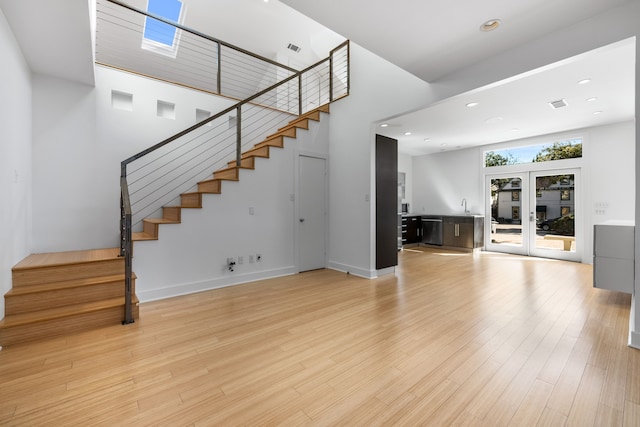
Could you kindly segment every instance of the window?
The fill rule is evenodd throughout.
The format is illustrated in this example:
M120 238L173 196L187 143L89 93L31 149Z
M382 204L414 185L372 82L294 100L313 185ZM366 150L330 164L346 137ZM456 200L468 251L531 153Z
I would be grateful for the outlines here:
M542 189L536 189L536 196L537 198L541 198L542 196Z
M519 220L520 218L520 207L518 206L513 206L512 209L512 220Z
M575 138L568 140L558 141L551 143L533 145L493 151L484 152L484 167L490 167L510 165L538 162L544 162L582 157L582 138Z
M561 190L561 199L562 201L566 201L570 200L570 190Z
M150 17L146 17L143 33L142 48L157 53L175 58L177 54L180 30L173 26ZM179 0L148 0L147 11L151 14L156 15L173 22L180 23L183 13L183 3Z
M520 199L520 192L518 191L512 191L511 196L511 200L514 201L519 201Z
M561 216L565 216L570 214L571 212L571 208L568 206L561 206Z

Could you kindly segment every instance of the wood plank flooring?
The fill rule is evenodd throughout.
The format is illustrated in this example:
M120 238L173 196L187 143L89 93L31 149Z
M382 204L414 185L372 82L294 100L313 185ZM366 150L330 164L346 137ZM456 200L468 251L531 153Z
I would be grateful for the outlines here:
M140 306L141 319L133 325L112 327L33 344L16 345L0 351L0 425L163 425L190 426L336 425L371 426L379 425L558 426L640 426L640 351L627 348L630 296L591 288L591 265L487 253L472 254L420 249L401 252L397 275L367 280L327 269L144 304Z

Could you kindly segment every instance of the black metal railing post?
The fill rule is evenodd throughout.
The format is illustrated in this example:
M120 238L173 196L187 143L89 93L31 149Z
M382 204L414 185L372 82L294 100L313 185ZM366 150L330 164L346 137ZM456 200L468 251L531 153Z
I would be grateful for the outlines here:
M329 61L329 102L333 102L333 90L334 82L333 84L334 66L334 62L333 57L334 51L330 52Z
M131 205L129 196L126 172L126 162L121 162L121 177L120 181L121 197L121 211L122 215L121 222L121 254L124 258L125 270L125 287L124 291L125 301L125 310L123 324L129 324L134 322L132 306L132 278L133 274L132 269L132 218Z
M298 83L298 115L302 115L303 113L303 102L302 95L303 91L302 78L303 74L301 73L299 74Z
M236 164L239 168L241 166L242 150L242 119L241 115L242 105L238 105L237 110L236 135Z
M221 62L222 57L221 44L220 42L217 42L217 92L218 94L222 94L221 80L222 80L221 76L222 72L222 60Z

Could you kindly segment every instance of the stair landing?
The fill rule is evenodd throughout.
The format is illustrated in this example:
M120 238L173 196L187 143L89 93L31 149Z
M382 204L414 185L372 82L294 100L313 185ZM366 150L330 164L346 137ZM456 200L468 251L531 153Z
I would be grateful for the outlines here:
M120 323L124 317L124 258L119 257L119 248L108 248L92 250L37 254L30 255L12 268L13 287L5 296L5 318L0 321L0 346L6 346L24 342L79 332ZM134 318L138 317L139 308L135 292L132 297ZM135 286L135 276L131 285Z

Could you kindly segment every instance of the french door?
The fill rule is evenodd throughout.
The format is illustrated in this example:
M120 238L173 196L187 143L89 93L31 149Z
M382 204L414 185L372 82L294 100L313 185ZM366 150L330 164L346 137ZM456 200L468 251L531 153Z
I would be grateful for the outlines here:
M497 175L487 175L485 181L487 213L485 223L486 250L549 258L580 261L582 256L582 217L580 195L580 169L563 169L558 170L530 171Z

